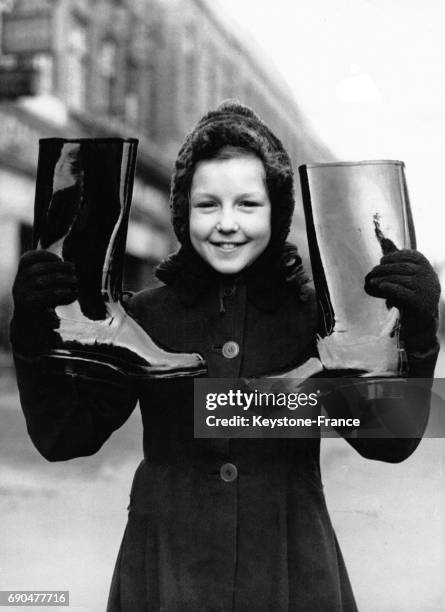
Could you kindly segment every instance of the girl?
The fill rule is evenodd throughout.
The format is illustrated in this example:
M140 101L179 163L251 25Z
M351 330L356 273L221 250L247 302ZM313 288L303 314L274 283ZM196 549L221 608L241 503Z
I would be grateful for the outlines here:
M112 432L125 422L139 398L144 430L144 458L135 475L131 491L128 522L114 572L108 607L109 612L168 611L353 611L357 607L326 507L319 470L319 439L193 439L193 379L151 380L138 384L92 382L75 376L56 376L39 365L38 353L51 344L51 325L44 315L47 308L76 299L76 285L72 267L45 252L32 252L23 256L14 287L15 312L11 332L22 404L30 434L36 447L49 460L62 460L96 453ZM281 143L250 108L228 101L203 117L186 140L178 155L171 188L172 220L181 249L159 267L157 274L164 286L135 294L128 303L130 313L159 345L175 351L200 353L206 359L209 377L258 377L292 369L314 355L317 326L317 306L296 249L286 243L294 206L291 162ZM426 259L414 250L389 254L367 277L366 288L373 296L384 297L403 311L403 334L412 376L432 376L437 355L435 320L439 293L437 277ZM400 462L413 451L419 440L379 440L347 439L366 458ZM41 313L38 325L29 324L29 311Z

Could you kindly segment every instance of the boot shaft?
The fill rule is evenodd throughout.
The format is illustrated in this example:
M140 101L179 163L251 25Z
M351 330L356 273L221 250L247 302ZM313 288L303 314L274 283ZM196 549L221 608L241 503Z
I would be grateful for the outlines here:
M137 140L113 138L95 139L54 139L40 139L36 188L33 243L35 248L43 248L52 252L75 265L79 283L79 304L84 315L91 319L103 319L106 315L105 301L118 301L121 291L123 265L136 159Z

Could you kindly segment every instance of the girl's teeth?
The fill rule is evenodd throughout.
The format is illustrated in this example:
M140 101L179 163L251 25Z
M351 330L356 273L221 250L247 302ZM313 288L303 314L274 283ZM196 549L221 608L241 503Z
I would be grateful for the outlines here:
M216 243L215 241L214 246L215 246L224 251L232 251L240 246L240 244L233 242L222 242Z
M242 243L213 243L214 246L223 250L233 250L240 247Z

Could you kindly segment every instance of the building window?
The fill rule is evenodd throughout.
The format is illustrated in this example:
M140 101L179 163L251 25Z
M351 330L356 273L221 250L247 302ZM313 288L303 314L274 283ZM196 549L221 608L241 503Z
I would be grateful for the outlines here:
M224 68L223 75L223 84L222 82L223 96L225 98L231 98L235 96L235 91L236 75L233 64L229 61L226 61Z
M110 114L113 112L114 102L114 96L117 73L116 67L117 51L117 46L114 40L107 39L102 42L99 52L98 63L98 69L101 95L102 97L102 108L106 113Z
M217 62L217 57L213 47L209 46L206 56L205 65L205 78L206 96L205 105L206 109L212 108L216 105L218 100L217 81L217 73L218 69Z
M85 24L74 17L68 37L67 72L67 101L70 106L77 110L84 110L86 97L87 65L87 40Z
M128 57L125 77L126 81L125 94L125 120L134 125L137 125L139 118L139 94L138 96L140 74L139 67L133 58Z
M189 120L193 117L196 105L196 88L197 72L196 39L197 37L195 24L192 22L188 22L184 31L183 46L184 76L185 79L184 88L184 112L186 120Z
M53 93L53 57L47 53L41 53L35 55L32 62L37 72L38 77L37 78L36 91L37 95L45 95Z
M245 82L244 89L244 101L247 105L252 106L254 106L254 103L255 97L253 84L248 80Z

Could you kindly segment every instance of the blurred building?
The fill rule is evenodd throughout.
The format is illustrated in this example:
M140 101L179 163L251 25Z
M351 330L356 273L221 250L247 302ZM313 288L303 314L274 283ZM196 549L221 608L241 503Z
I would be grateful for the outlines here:
M128 235L125 288L134 290L153 282L152 272L155 264L177 246L169 224L168 198L170 173L178 149L186 133L204 112L226 98L233 97L252 106L283 140L296 166L305 162L331 160L332 156L311 131L286 85L262 58L261 54L211 0L9 0L0 3L2 14L0 67L16 73L34 70L33 95L15 97L14 91L4 91L0 103L0 270L2 280L0 294L0 344L6 347L5 331L11 310L9 292L20 254L31 246L34 188L39 138L51 136L71 137L118 136L140 138L138 166ZM301 209L297 206L295 233L304 236Z

